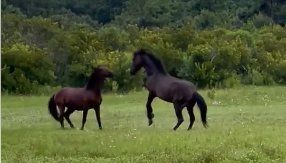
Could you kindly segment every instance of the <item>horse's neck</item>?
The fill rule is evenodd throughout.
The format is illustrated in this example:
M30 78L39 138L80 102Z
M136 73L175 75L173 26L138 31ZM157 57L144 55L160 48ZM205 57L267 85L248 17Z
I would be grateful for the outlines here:
M100 93L101 95L101 88L103 85L103 81L97 81L93 83L93 87L88 87L88 85L85 86L86 89L91 91L94 92L94 93L99 95Z
M147 77L149 76L156 75L163 75L165 74L161 73L151 60L147 59L145 59L145 65L143 66L145 70Z
M93 92L91 93L95 95L98 96L96 97L101 96L101 89L99 88L95 88L93 89L86 89L86 91Z

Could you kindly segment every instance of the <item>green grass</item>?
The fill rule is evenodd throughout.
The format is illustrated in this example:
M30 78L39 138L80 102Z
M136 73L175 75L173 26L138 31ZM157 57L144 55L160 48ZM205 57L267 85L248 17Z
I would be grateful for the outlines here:
M209 90L200 91L205 98L209 107L208 114L209 128L204 130L199 117L199 110L195 109L196 120L193 130L187 131L189 120L186 109L184 112L185 121L175 133L171 128L175 125L176 119L172 105L157 99L153 103L155 118L154 125L148 128L145 107L147 95L146 91L131 93L127 95L115 95L107 94L103 95L102 114L103 131L99 130L96 123L94 111L90 109L86 125L86 130L70 129L67 124L65 130L60 129L60 125L48 114L47 103L49 96L2 96L1 126L2 130L2 162L9 162L125 162L252 162L286 162L286 87L243 87L234 89L216 90L214 94L214 99L209 99L207 95ZM70 118L79 129L81 123L82 112L76 112Z

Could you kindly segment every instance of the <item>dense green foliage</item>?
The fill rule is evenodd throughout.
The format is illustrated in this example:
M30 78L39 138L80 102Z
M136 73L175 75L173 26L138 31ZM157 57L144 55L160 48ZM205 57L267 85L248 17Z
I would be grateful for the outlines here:
M195 108L196 121L192 130L187 131L189 120L187 110L183 111L185 121L175 133L172 129L176 122L176 118L172 104L156 99L153 104L155 117L154 125L150 127L147 124L146 110L145 106L147 91L132 93L126 95L104 94L101 113L102 117L103 130L98 129L93 110L89 111L85 131L68 128L67 121L65 130L60 129L60 124L53 119L47 112L47 101L50 96L2 96L1 113L1 162L8 162L34 163L43 162L99 163L140 162L172 162L176 163L219 162L286 162L286 147L285 138L286 130L285 125L286 87L255 87L251 86L232 89L227 89L211 91L213 95L208 98L207 94L208 90L200 92L207 101L209 108L208 115L209 129L203 128L200 118L199 110ZM71 120L78 129L81 124L82 112L74 112L71 116Z
M88 0L78 1L65 0L61 1L15 0L3 0L2 5L2 50L2 63L1 67L2 81L2 91L17 93L38 93L43 86L83 86L92 68L97 65L105 65L115 72L114 82L109 81L107 89L117 91L126 91L136 88L140 88L142 84L142 76L130 77L129 72L131 53L138 48L147 48L163 60L167 69L172 75L190 80L200 87L230 87L240 84L271 85L277 83L286 85L286 31L284 26L286 21L286 1L276 0L239 1L229 0L196 0L190 1L180 0L175 2L170 0L165 1L159 0L127 0L111 1L100 0L92 1Z

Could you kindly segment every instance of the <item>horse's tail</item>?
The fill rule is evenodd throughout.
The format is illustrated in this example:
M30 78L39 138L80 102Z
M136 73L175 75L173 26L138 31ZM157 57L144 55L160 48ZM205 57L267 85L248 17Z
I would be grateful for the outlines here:
M52 116L55 120L59 121L59 119L57 109L56 102L55 104L54 97L56 95L53 95L50 99L48 105L49 111Z
M202 122L204 126L204 127L208 127L207 120L207 106L205 101L201 95L199 93L195 92L194 95L195 99L200 110L201 118Z

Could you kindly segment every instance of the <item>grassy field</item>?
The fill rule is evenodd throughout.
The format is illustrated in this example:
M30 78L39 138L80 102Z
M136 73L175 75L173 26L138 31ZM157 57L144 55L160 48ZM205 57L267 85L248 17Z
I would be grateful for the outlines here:
M172 129L176 122L176 118L171 104L156 99L153 104L155 116L154 125L148 128L145 107L147 95L146 91L131 93L127 95L115 95L107 94L103 95L102 114L103 131L99 130L96 123L94 111L90 110L87 121L85 131L68 128L67 122L65 130L60 129L60 125L48 114L47 103L49 96L2 96L1 112L2 142L1 161L6 162L102 162L228 162L286 162L286 87L244 87L232 89L218 90L212 93L208 90L200 91L205 98L209 107L208 113L209 129L203 128L199 116L199 110L195 109L196 120L193 130L187 131L189 119L186 109L183 113L185 121L175 133ZM76 112L70 117L78 129L81 124L82 112ZM209 98L207 94L212 94L213 99Z

